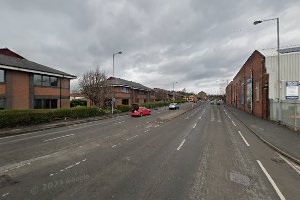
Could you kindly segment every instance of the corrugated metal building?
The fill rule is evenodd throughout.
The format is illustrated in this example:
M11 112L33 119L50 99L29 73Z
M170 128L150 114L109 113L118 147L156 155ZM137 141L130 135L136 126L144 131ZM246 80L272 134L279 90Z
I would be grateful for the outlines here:
M277 50L275 49L262 50L254 51L226 89L226 100L227 104L231 105L262 118L268 118L275 121L281 121L281 123L300 129L300 102L299 98L300 68L300 46L298 47L280 49L279 53L280 55L279 78L278 82L278 63ZM280 90L280 99L278 93L278 86Z
M286 81L296 81L300 82L300 47L294 47L292 48L280 49L280 71L279 75L280 79L280 100L286 100ZM266 50L258 50L265 58L265 63L266 71L269 75L269 99L276 100L279 98L277 93L278 89L277 70L278 63L277 54L277 50L273 49Z

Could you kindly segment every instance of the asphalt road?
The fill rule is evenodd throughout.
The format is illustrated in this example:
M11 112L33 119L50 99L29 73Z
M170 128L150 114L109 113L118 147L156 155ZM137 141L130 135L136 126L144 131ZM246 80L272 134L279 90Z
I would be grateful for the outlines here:
M300 172L283 158L263 143L221 105L201 104L188 112L170 121L163 123L155 120L160 116L173 112L166 109L155 110L151 116L145 116L141 118L132 118L125 116L93 122L15 136L0 139L0 199L24 199L91 200L107 199L130 200L203 199L300 199ZM192 104L186 104L184 108L189 108Z

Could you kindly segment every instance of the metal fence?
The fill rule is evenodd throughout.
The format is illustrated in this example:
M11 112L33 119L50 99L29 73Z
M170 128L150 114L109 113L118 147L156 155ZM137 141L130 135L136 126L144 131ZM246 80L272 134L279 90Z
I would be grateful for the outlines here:
M271 100L270 103L270 119L274 121L278 121L282 124L286 125L294 129L295 130L300 130L300 101L293 101L287 100L279 102L280 103Z

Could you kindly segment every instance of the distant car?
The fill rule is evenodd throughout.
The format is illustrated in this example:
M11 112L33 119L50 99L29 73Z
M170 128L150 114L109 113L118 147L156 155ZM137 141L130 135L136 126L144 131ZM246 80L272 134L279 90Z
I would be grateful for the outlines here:
M171 103L169 106L169 110L175 110L179 109L179 105L176 103Z
M135 117L141 117L147 115L151 115L152 111L152 110L145 107L140 107L136 105L134 105L133 104L132 109L130 112L130 116Z

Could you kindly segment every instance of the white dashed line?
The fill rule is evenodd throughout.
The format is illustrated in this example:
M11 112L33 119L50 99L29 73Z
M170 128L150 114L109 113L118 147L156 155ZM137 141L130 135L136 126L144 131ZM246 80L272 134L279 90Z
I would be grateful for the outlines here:
M233 125L236 126L236 125L232 120Z
M281 192L272 178L262 164L258 159L257 162L261 168L264 173L267 177L273 187L281 200L285 200L285 198Z
M74 134L70 134L62 136L49 139L43 141L45 142L54 140L63 138L67 137L74 136Z
M6 193L1 196L3 197L8 196L10 193Z
M179 151L185 142L185 138L178 147L177 150L178 151Z
M155 125L154 128L160 127L159 126L159 125Z
M194 124L193 129L198 125L196 124Z
M240 131L238 131L238 132L247 146L249 147L250 145L249 144L244 137Z

